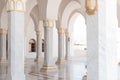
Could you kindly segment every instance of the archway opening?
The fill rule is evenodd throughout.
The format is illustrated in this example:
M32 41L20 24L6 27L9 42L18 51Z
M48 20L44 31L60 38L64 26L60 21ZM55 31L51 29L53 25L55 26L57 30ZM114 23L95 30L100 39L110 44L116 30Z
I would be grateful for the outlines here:
M74 64L73 67L73 74L79 74L80 79L86 78L87 69L85 68L87 68L86 63L87 65L87 52L86 54L87 48L87 28L85 23L85 19L84 16L79 13L74 13L69 22L69 30L71 34L71 49L70 49L73 62L74 61L78 61L78 64Z
M29 42L29 51L30 53L35 52L36 52L36 41L33 39L32 38Z
M87 43L87 34L85 20L83 16L79 13L75 13L72 17L70 21L69 27L70 26L71 26L69 30L71 30L70 33L71 31L72 41L72 56L78 56L76 57L85 56L86 57Z

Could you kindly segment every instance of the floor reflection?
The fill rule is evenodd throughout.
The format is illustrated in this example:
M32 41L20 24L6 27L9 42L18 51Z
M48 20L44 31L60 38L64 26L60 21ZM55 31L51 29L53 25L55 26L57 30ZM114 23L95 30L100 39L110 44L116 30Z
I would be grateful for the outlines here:
M86 65L86 61L84 58L84 60L82 59L81 61L81 58L75 59L77 58L70 60L66 62L67 63L61 65L57 65L57 70L53 71L54 72L50 71L52 72L40 72L40 68L42 67L42 63L37 63L31 62L30 61L31 65L28 63L29 61L28 59L27 65L26 63L27 67L26 73L28 73L27 80L82 80L83 76L86 74L86 70L85 65Z
M86 63L86 62L85 60L81 60L81 58L77 59L76 58L71 60L70 60L66 62L67 63L61 65L57 65L57 69L55 71L47 72L41 72L40 70L43 64L42 62L36 63L32 58L31 60L29 59L26 60L25 69L26 80L82 80L82 77L85 75L86 71L85 67ZM7 63L1 63L0 66L0 80L8 80L6 79L8 70Z
M8 67L7 69L7 63L0 63L0 80L8 80L6 79L8 70L7 71Z

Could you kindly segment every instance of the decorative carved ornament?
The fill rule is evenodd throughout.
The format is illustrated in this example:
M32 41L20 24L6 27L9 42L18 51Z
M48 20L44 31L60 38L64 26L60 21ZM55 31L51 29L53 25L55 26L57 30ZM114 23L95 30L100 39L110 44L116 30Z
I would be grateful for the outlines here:
M98 1L96 0L86 0L86 11L88 15L92 15L95 14L98 8Z
M61 34L65 34L66 30L66 28L64 28L60 27L62 28L58 28L58 33Z
M0 34L7 34L7 29L0 28Z
M21 0L8 0L7 7L7 11L10 12L12 11L23 12L25 11L25 5L23 1Z
M53 28L54 26L54 20L43 20L43 26L49 28Z
M66 31L65 33L67 37L70 37L70 32Z
M41 35L41 31L36 31L36 35Z

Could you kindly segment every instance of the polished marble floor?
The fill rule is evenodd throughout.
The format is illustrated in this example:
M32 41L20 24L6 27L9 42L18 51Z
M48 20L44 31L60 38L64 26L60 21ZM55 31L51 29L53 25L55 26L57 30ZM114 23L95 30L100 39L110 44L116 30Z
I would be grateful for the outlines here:
M68 61L64 62L66 63L61 65L56 65L56 70L55 70L48 72L43 72L40 70L42 66L43 62L39 62L39 63L34 62L34 59L26 59L25 62L25 72L26 80L83 80L82 78L86 73L86 67L85 69L86 63L86 57L84 56L79 55L81 56L76 55L78 56L73 57ZM8 80L6 79L7 73L7 64L3 63L1 64L0 65L0 80Z

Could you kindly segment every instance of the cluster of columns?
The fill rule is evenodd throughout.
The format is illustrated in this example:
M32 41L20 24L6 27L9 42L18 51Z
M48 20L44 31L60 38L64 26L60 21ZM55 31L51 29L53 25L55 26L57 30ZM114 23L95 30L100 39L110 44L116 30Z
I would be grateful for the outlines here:
M43 20L44 33L45 45L44 59L44 63L42 69L43 70L55 69L56 68L55 65L54 61L52 56L54 55L53 52L53 47L50 46L53 44L53 34L54 36L53 31L55 21L53 20ZM59 28L58 31L58 49L59 47L58 52L58 58L56 62L56 64L61 64L65 62L65 60L68 60L69 58L70 38L69 32L67 32L66 28ZM40 29L36 30L37 38L37 53L35 61L41 61L42 55L41 56L42 52L42 34L40 30L38 30Z
M54 22L56 21L52 20L43 20L44 33L45 45L44 59L44 63L42 69L40 70L49 70L57 68L55 66L55 64L52 56L54 55L53 53L53 49L51 48L54 48L50 45L53 45L53 37L54 33L53 35ZM58 31L58 47L59 49L58 54L58 58L56 64L61 64L65 62L65 58L67 61L69 56L70 44L69 46L70 42L69 43L70 36L68 31L67 33L65 28L59 28ZM36 31L37 37L37 53L35 61L41 61L42 55L41 57L42 49L42 40L41 42L42 38L42 35L40 30L38 30ZM66 56L65 54L66 52Z
M91 16L87 15L87 18L86 16L88 26L90 26L87 31L88 31L88 76L88 80L117 80L117 74L116 53L115 40L116 38L114 33L115 33L117 25L116 26L117 22L116 7L115 7L117 2L114 0L108 1L110 0L98 0L98 6L99 10L97 14ZM8 61L8 80L25 80L24 69L24 5L22 1L23 0L12 0L8 1L8 40L9 38L8 46L8 50L9 54ZM53 52L53 50L51 46L53 43L53 38L51 37L53 34L54 21L50 20L44 20L43 23L44 28L45 48L44 60L44 64L41 70L47 70L56 69L55 64L53 61L53 56L52 58ZM61 28L59 30L58 28L59 42L59 53L57 63L63 63L65 59L64 57L65 55L65 44L68 44L66 47L67 54L66 55L66 59L68 59L69 54L68 54L70 49L69 48L70 43L68 41L70 40L70 36L69 38L67 33L67 35L65 35L65 29ZM1 61L7 60L4 54L2 53L6 53L5 47L6 42L4 40L6 39L4 30L1 29L0 38L1 41L0 42L4 48L5 49L1 48L1 51L2 55L0 55ZM38 60L40 56L41 52L40 45L41 47L41 38L40 31L37 31L37 40L39 41L37 47L38 47L36 60ZM97 21L95 24L91 23L91 21ZM19 5L18 6L17 1L19 1ZM65 37L67 42L65 43Z
M58 58L56 63L59 64L66 62L65 61L65 48L66 50L65 46L66 48L65 43L65 28L58 28Z
M68 60L70 56L70 33L66 30L68 29L64 28L60 27L62 28L58 28L58 58L56 63L59 64L61 64L65 62L65 60Z

